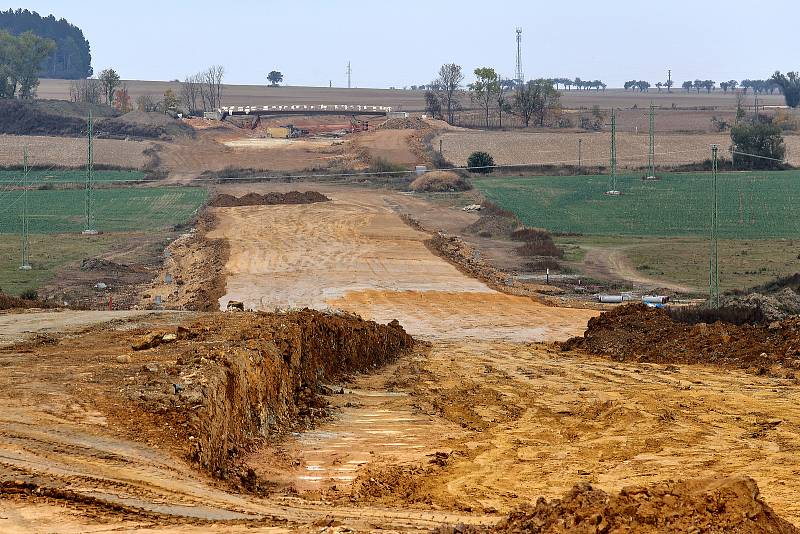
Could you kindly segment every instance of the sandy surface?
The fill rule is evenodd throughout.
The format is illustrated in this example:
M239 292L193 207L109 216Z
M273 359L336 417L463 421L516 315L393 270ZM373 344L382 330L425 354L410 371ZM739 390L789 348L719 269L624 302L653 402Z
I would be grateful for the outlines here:
M107 311L84 311L64 310L62 311L50 311L14 313L0 313L0 346L18 343L35 334L46 334L73 330L99 323L116 320L123 320L154 313L149 311L139 310Z
M243 302L246 308L265 310L292 308L342 309L382 322L398 319L413 335L439 338L468 337L531 341L563 339L581 332L594 312L574 309L560 310L546 306L526 297L515 297L493 291L481 282L465 276L453 266L430 252L423 243L429 236L406 225L390 207L394 202L393 193L344 191L332 195L332 202L295 206L273 206L214 209L220 224L208 237L228 239L232 245L227 266L227 294L219 301L222 309L232 300Z

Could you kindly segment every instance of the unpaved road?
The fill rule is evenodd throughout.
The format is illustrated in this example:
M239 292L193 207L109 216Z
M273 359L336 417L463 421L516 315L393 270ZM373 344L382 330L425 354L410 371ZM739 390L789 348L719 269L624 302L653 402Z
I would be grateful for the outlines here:
M645 276L639 272L630 264L625 255L625 250L635 245L626 245L611 247L597 247L582 245L580 246L587 251L583 260L577 265L581 272L587 276L605 280L620 280L631 283L646 290L659 288L668 289L681 293L695 293L698 289L683 285Z
M306 307L343 309L384 323L397 318L412 335L437 338L507 339L517 341L539 341L563 339L582 333L587 321L598 312L576 309L558 309L541 304L530 298L511 296L494 291L481 282L467 277L446 261L432 254L423 243L431 236L408 227L390 207L398 203L392 193L345 189L329 193L331 202L289 206L264 206L214 209L220 224L208 237L226 239L232 244L227 265L227 294L219 301L224 309L230 300L242 301L246 308L265 310Z
M61 310L59 311L35 311L19 313L0 313L0 346L8 345L20 342L36 334L48 334L68 331L98 323L115 320L123 320L155 312L147 311L85 311Z
M201 473L148 437L146 413L141 415L142 432L122 431L114 415L128 408L104 399L100 377L114 372L114 355L128 348L117 341L118 331L132 326L119 321L80 336L67 336L44 358L28 345L0 350L0 481L32 476L42 486L66 489L98 500L92 503L52 498L0 500L0 531L90 532L108 528L153 529L160 532L270 532L280 528L306 531L337 523L360 530L425 530L444 522L493 523L504 512L524 502L560 495L577 482L590 482L607 490L664 479L681 479L720 474L745 474L756 478L766 501L787 520L800 523L800 470L795 459L800 447L800 393L794 380L763 377L713 367L624 364L531 341L564 339L580 331L594 311L552 308L530 299L499 294L428 252L424 234L408 228L392 210L385 193L343 191L326 204L219 209L217 236L231 241L227 299L240 299L260 309L296 306L339 307L384 321L395 317L430 344L394 364L331 389L336 416L315 429L251 451L245 460L256 472L280 486L268 499L241 494ZM174 325L177 315L141 317L138 321ZM148 354L134 354L136 365L147 366Z

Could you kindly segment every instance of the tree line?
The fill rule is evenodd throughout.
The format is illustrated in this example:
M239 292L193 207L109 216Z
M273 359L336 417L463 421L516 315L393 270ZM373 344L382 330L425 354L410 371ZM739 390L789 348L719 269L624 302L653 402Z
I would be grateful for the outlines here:
M19 36L27 32L31 32L39 37L51 40L55 45L49 52L37 65L37 74L41 77L67 79L76 79L89 77L93 74L89 42L85 38L82 30L64 19L56 19L52 14L44 18L37 13L21 9L15 10L9 9L5 11L0 11L0 28L13 36Z
M441 65L437 78L426 86L425 96L426 102L426 111L436 118L444 119L450 123L454 123L456 114L463 109L462 101L465 95L482 110L487 128L489 127L490 117L493 113L497 114L501 127L504 114L516 114L527 128L532 122L542 127L550 115L557 113L561 109L560 102L561 93L555 88L555 79L538 79L522 83L502 78L492 67L479 67L474 70L475 82L464 87L464 74L461 66L454 63Z

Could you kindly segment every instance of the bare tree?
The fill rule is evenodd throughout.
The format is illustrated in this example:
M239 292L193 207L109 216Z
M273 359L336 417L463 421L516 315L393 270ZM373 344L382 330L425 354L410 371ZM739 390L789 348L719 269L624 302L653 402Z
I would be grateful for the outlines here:
M204 87L202 93L204 101L207 105L206 109L215 109L221 106L221 101L222 83L224 76L224 67L220 65L216 65L210 67L200 75L203 81Z
M70 100L74 102L80 102L96 104L100 103L103 92L100 81L96 79L91 78L89 79L80 79L72 81L70 85Z
M181 86L181 98L182 102L186 107L187 112L191 115L196 113L198 110L198 100L200 96L202 82L199 79L199 75L194 75L192 76L187 76Z
M453 123L455 113L460 107L459 96L460 98L460 89L464 79L461 66L452 63L443 65L439 71L439 78L433 83L436 85L439 95L439 100L443 103L446 110L448 123Z

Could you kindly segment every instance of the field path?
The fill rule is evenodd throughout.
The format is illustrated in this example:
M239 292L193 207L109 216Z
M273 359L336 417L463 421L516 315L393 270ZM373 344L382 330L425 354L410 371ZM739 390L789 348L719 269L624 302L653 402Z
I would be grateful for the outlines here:
M629 262L625 254L626 250L636 245L606 246L605 247L581 245L581 247L587 251L583 261L577 264L579 269L588 276L604 280L622 280L640 286L644 289L655 289L659 288L668 289L682 293L691 293L697 291L697 289L667 281L645 276L637 271Z

